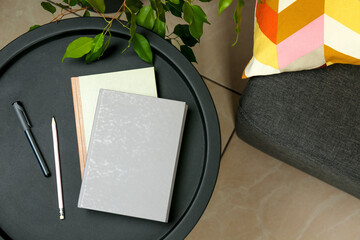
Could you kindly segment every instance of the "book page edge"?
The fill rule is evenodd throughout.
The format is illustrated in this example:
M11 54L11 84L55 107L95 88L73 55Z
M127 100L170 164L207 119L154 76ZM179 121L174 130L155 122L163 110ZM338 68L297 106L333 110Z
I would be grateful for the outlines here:
M85 134L84 129L84 124L83 120L82 107L79 82L79 77L73 77L71 78L71 82L73 97L74 109L75 117L76 129L78 145L79 157L80 164L81 178L82 180L84 171L86 158Z

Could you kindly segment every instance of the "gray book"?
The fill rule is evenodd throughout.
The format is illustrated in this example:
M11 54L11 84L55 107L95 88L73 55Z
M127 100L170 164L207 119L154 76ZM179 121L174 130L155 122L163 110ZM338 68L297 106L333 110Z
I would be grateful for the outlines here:
M83 180L77 207L164 222L168 221L170 207L182 137L187 109L187 104L183 102L146 96L109 90L101 89L99 95L87 156Z

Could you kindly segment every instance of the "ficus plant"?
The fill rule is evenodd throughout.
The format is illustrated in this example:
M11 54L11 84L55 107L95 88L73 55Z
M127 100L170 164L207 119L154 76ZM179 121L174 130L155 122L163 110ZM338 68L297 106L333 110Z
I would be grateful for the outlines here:
M130 38L127 46L124 51L131 46L140 58L149 63L153 64L153 54L148 40L142 35L136 32L137 26L141 26L152 31L160 36L170 42L176 43L180 46L180 50L190 62L196 62L196 58L191 48L200 42L203 31L204 24L210 24L207 19L207 16L201 7L195 4L193 0L149 0L148 4L144 3L140 0L124 0L117 12L111 17L104 15L106 7L103 0L64 0L60 2L53 2L48 0L41 3L42 8L53 15L52 22L61 20L66 15L73 14L83 17L90 17L90 9L102 17L107 24L103 31L94 37L80 37L69 44L62 59L63 62L66 58L80 58L85 56L86 64L100 59L106 50L111 40L111 26L115 20L130 31ZM244 0L237 0L237 6L234 14L235 30L237 37L234 45L236 44L240 30L241 14L241 10L244 5ZM185 24L177 24L173 30L169 30L166 21L166 12L170 12L173 16L183 19ZM231 5L233 0L219 0L218 5L218 15ZM126 17L127 23L120 20L122 16ZM33 25L30 30L36 29L40 25ZM202 2L209 2L212 0L198 0Z

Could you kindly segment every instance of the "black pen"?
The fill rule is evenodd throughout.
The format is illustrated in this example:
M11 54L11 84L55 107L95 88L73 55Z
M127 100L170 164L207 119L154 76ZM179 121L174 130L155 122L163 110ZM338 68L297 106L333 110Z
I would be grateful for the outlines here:
M44 175L47 177L51 175L48 168L38 147L32 134L30 130L31 126L31 125L27 117L24 109L21 103L17 101L12 104L22 127L29 142L36 157Z

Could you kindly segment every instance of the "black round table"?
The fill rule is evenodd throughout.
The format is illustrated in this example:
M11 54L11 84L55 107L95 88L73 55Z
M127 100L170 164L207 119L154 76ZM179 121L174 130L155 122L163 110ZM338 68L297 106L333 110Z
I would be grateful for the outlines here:
M106 23L100 18L76 18L49 24L22 35L0 51L0 236L6 239L97 239L138 239L142 240L169 239L184 239L195 225L207 206L215 185L219 168L220 154L220 133L216 111L210 95L199 74L177 49L157 35L142 28L137 29L149 39L154 55L154 64L159 97L187 102L189 107L178 166L169 219L169 224L77 208L77 205L81 183L70 77L147 67L151 66L138 58L132 48L121 54L122 50L127 46L130 35L120 24L113 24L111 43L102 60L87 65L83 59L67 59L61 64L62 57L68 44L80 36L94 36L102 31ZM22 101L33 126L32 131L52 174L48 179L44 177L11 105L15 101ZM51 116L56 116L58 128L64 202L66 217L63 221L59 220L51 129Z

